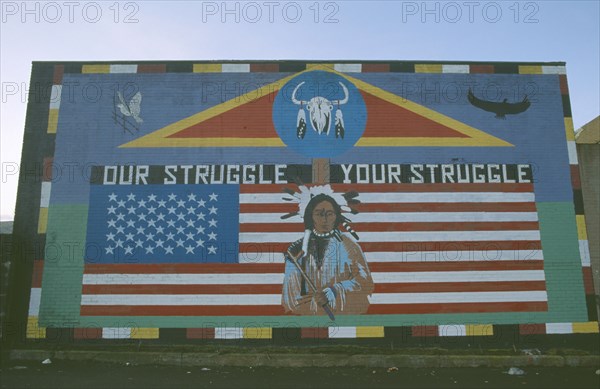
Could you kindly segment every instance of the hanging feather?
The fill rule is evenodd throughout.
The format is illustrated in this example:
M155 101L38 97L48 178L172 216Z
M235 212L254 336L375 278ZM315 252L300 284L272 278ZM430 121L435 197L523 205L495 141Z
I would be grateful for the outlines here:
M299 186L304 186L304 184L300 178L300 177L297 176L293 178L293 181Z
M307 126L306 123L306 115L304 110L302 106L301 107L297 116L297 136L299 139L303 139L306 133Z
M356 204L360 204L361 202L360 200L352 199L348 200L347 199L348 204L352 205Z
M300 200L300 196L296 192L291 189L287 188L283 188L282 191L289 195L293 196L296 199Z
M295 201L295 199L294 199L283 197L282 199L285 201Z
M283 214L280 218L283 220L299 215L299 213L298 212L294 212L292 213L288 213L284 215Z
M352 199L359 196L359 193L355 191L349 191L351 192L344 193L343 196L346 200Z
M336 239L340 242L342 241L342 239L340 231L338 229L334 229L333 232L334 235Z
M335 115L335 128L336 138L344 138L345 127L344 123L343 116L341 109L337 108Z
M312 233L310 229L306 229L304 233L303 239L302 242L302 249L305 255L308 253L308 247L309 241L311 234Z
M283 188L282 191L286 193L295 197L296 197L296 192L294 190L287 188Z
M347 231L357 240L359 240L359 236L357 234L348 223L344 221L342 224Z

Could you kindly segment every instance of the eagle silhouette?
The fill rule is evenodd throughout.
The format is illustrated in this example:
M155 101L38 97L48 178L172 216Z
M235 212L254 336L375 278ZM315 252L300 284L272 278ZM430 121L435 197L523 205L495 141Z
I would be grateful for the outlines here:
M531 104L528 99L527 95L525 95L522 101L517 103L508 103L506 98L501 102L495 102L483 100L476 97L470 88L467 96L470 103L474 106L486 111L496 113L495 117L498 119L506 119L505 115L512 114L518 114L527 110Z

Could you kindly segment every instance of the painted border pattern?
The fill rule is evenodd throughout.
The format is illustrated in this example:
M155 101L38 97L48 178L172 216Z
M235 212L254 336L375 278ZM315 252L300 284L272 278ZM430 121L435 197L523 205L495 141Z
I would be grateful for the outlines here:
M176 61L172 62L108 63L54 63L49 100L46 134L56 135L61 98L63 74L68 73L191 73L266 72L298 72L315 68L330 67L340 73L395 72L410 73L521 74L537 74L558 75L563 103L564 121L569 157L580 252L588 313L588 322L578 323L552 323L508 325L514 331L522 335L599 333L598 319L595 306L593 283L585 222L579 170L566 74L564 63L529 63L523 64L503 62L485 63L446 63L393 61L355 62L316 62L288 61L256 62L252 61L210 62ZM244 328L228 327L206 328L102 328L98 327L57 329L38 327L38 319L44 262L42 258L33 262L31 285L29 289L29 306L26 333L26 338L31 340L56 339L56 331L72 340L117 339L157 339L207 340L246 339L271 340L284 334L289 339L341 339L364 338L394 338L400 335L418 338L437 337L493 336L507 325L462 324L431 326L389 327L375 326L307 328ZM40 190L41 194L37 231L39 235L45 235L48 217L48 207L52 184L53 155L46 155L43 161ZM55 137L48 137L49 141L53 151Z

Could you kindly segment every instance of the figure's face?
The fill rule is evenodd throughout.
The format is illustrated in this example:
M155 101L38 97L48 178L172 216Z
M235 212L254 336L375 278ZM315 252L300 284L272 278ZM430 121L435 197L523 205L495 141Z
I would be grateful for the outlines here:
M314 228L318 233L325 233L329 232L334 229L337 216L333 206L329 201L323 201L318 203L313 211L312 216Z

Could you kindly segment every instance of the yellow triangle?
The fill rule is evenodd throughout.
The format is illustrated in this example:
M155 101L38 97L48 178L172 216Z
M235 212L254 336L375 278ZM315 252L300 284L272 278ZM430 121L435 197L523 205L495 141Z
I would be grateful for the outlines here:
M286 147L280 138L168 138L172 135L204 121L215 117L240 106L279 90L289 81L301 74L317 70L327 71L338 75L346 79L358 88L392 104L396 105L467 136L467 138L447 137L362 137L355 145L359 147L434 147L442 146L449 147L480 147L485 146L510 147L514 145L445 115L348 75L334 70L332 65L317 64L304 71L292 75L222 103L166 126L151 133L119 146L120 148L199 147Z

